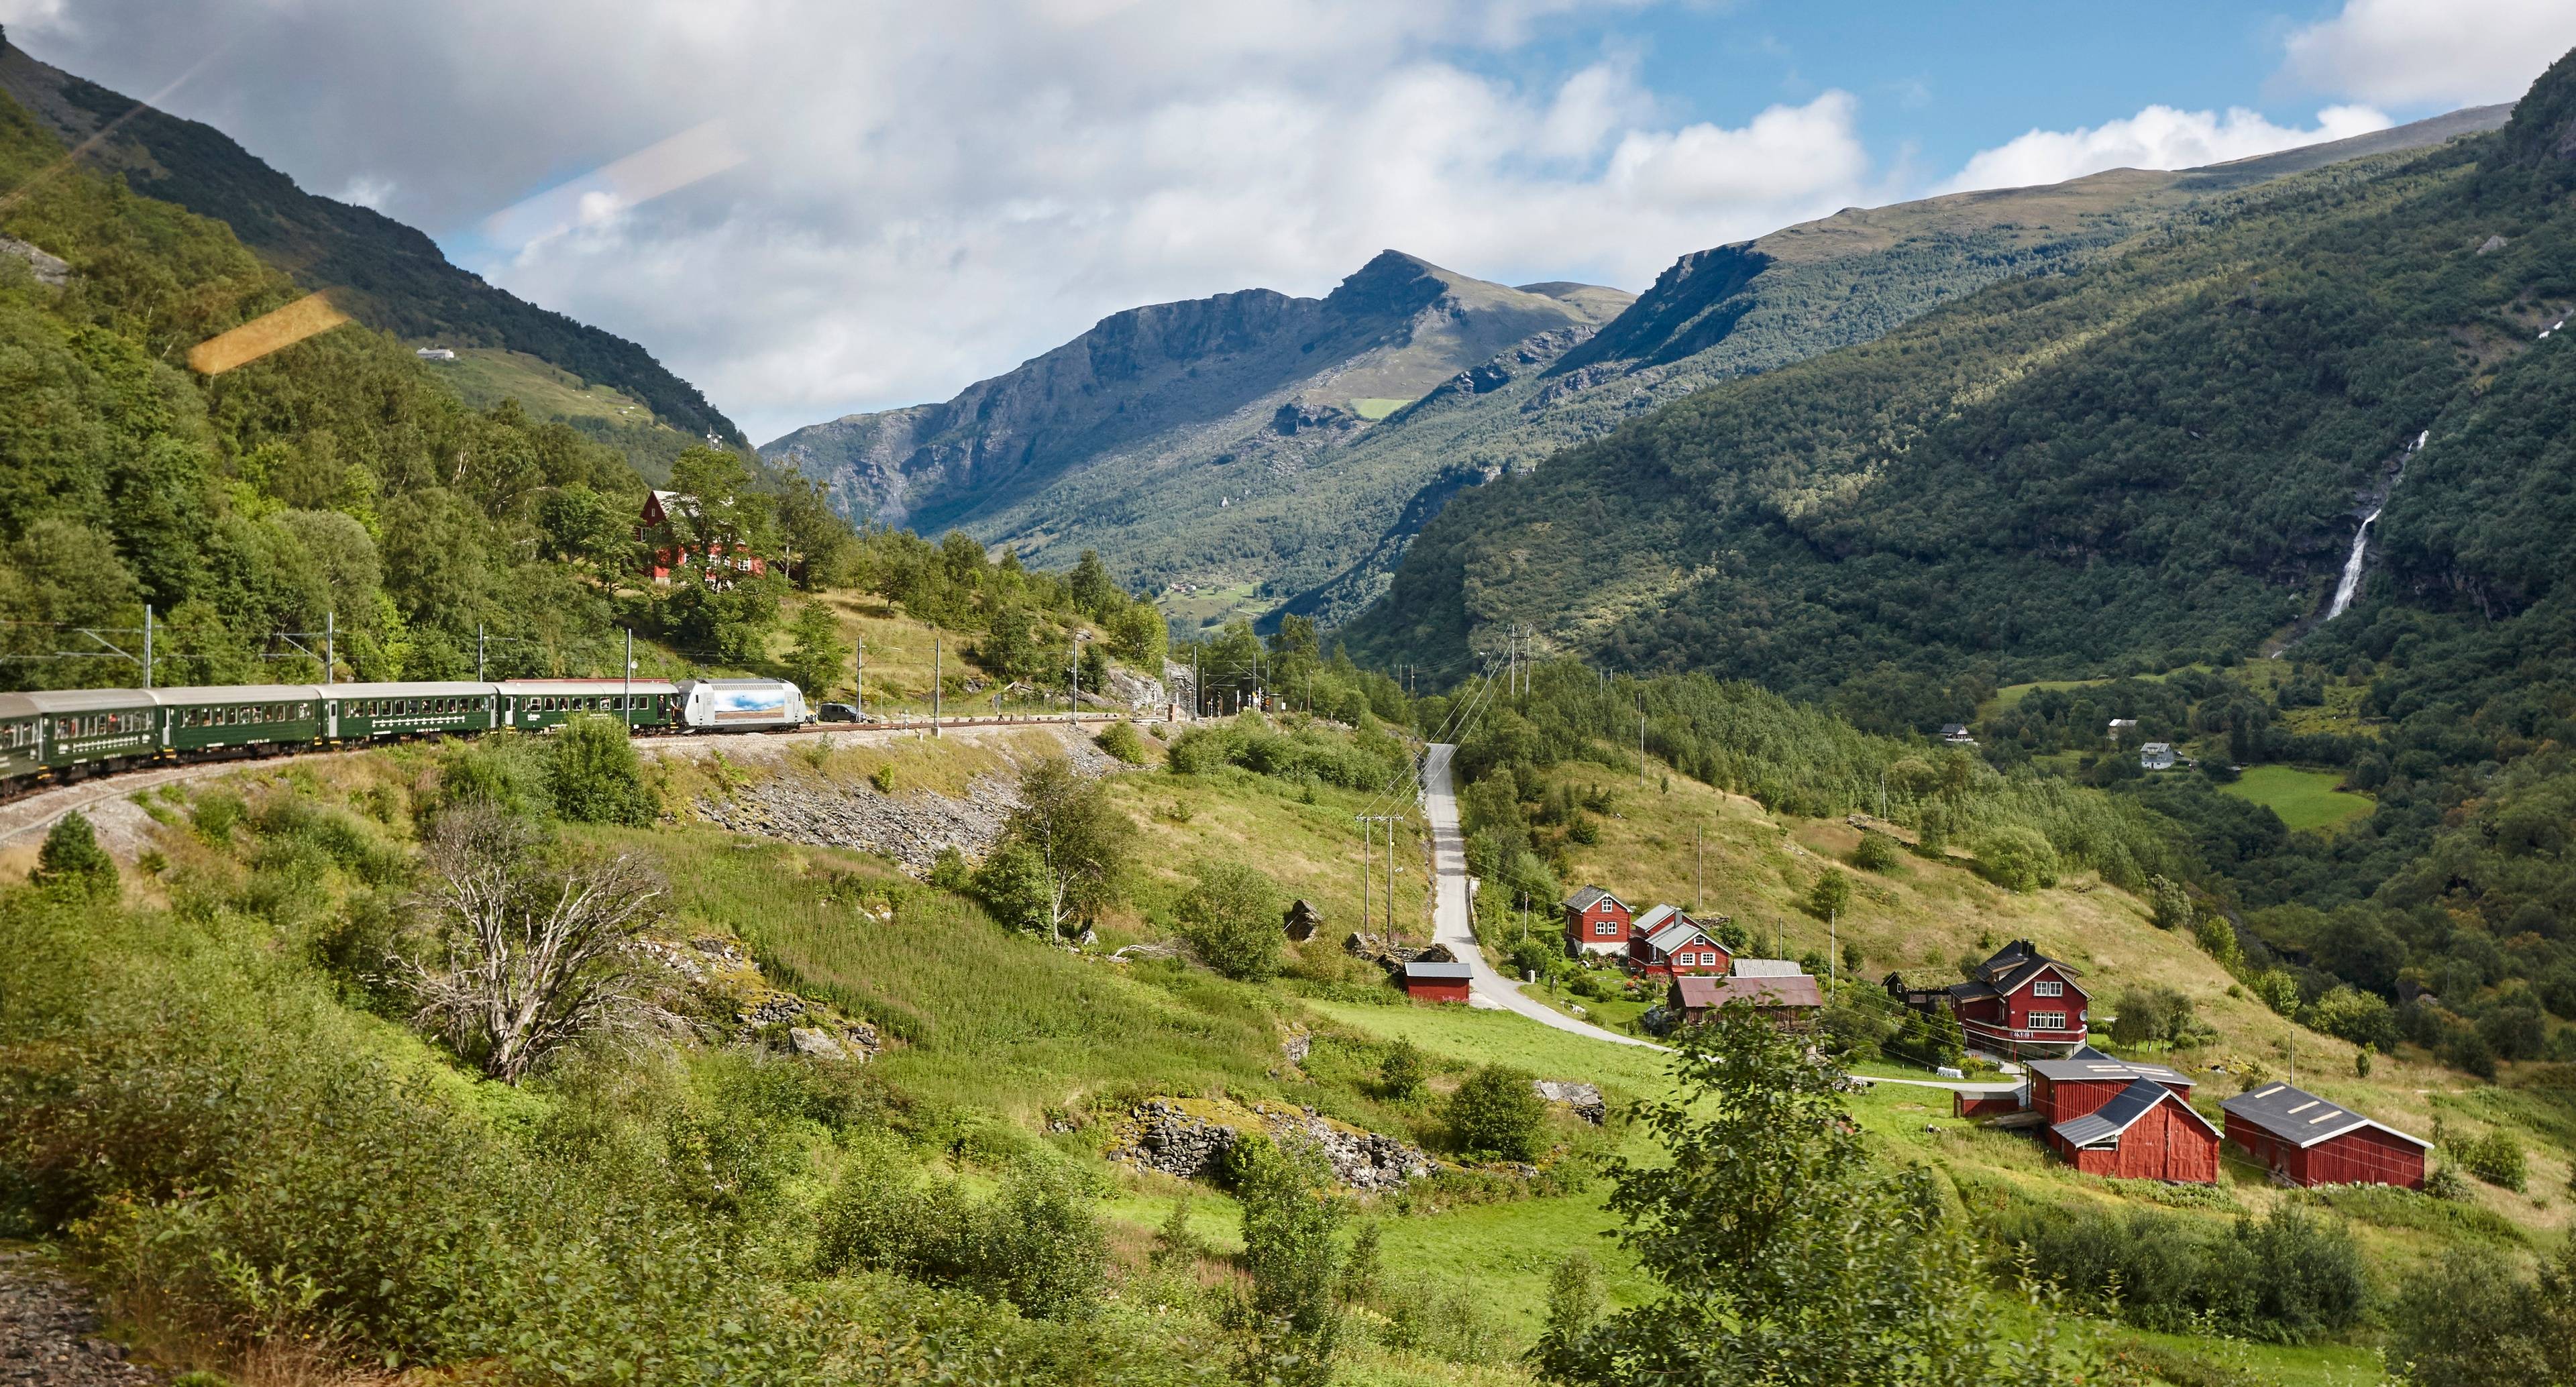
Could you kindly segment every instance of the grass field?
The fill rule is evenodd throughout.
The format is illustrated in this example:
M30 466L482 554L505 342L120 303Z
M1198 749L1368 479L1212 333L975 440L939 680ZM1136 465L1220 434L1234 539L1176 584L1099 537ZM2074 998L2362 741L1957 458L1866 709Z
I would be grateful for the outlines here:
M1365 419L1373 421L1384 419L1413 401L1407 399L1385 398L1362 398L1349 401L1353 410Z
M2343 778L2341 772L2304 770L2282 764L2251 767L2235 782L2222 787L2223 792L2271 808L2291 830L2328 829L2371 812L2376 802L2369 797L2337 789Z

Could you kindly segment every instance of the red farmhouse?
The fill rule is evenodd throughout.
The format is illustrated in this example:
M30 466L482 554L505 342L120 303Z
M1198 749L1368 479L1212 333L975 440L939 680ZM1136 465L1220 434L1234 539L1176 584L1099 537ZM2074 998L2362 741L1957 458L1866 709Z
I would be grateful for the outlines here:
M1822 997L1815 978L1801 974L1719 978L1683 975L1671 981L1666 1006L1688 1024L1701 1024L1730 1002L1742 1001L1751 1004L1759 1014L1781 1026L1798 1029L1812 1022L1822 1007Z
M2084 1047L2087 1037L2087 994L2075 982L2076 970L2044 955L2028 940L2015 940L1977 968L1972 979L1946 988L1947 1001L1958 1018L1969 1047L2018 1059L2024 1055L2067 1056Z
M1724 977L1733 964L1732 954L1707 934L1698 923L1671 905L1659 905L1634 920L1628 939L1627 968L1634 975L1666 977L1689 974Z
M1563 902L1568 954L1577 957L1587 954L1624 954L1627 950L1633 924L1633 913L1627 905L1602 888L1587 885Z
M729 588L738 577L764 575L767 563L746 545L723 538L692 542L692 535L700 530L700 505L694 496L660 490L649 492L635 527L635 539L650 551L645 566L647 576L657 584L668 584L676 574L696 562L701 580L715 586Z
M2077 1116L2053 1122L2044 1133L2046 1144L2082 1172L2112 1177L2215 1184L2220 1162L2220 1133L2172 1087L2139 1073L2099 1105ZM2057 1099L2066 1106L2090 1101L2097 1084L2092 1077L2057 1085Z
M2223 1102L2227 1138L2283 1180L2298 1186L2337 1184L2386 1184L2419 1190L2425 1182L2427 1143L2293 1087L2277 1083Z
M1416 1001L1466 1004L1469 1000L1471 970L1467 963L1417 960L1404 965L1404 986L1409 998Z

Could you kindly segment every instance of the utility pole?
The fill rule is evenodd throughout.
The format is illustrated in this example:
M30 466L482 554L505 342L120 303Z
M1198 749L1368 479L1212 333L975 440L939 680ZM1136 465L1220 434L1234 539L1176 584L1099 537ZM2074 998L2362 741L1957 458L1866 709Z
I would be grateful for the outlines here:
M331 685L334 681L333 671L336 661L335 651L336 615L335 610L326 608L325 656L324 661L325 686Z
M1642 697L1642 687L1637 694L1638 722L1638 747L1640 766L1640 789L1644 789L1647 783L1647 766L1645 744L1646 720Z
M1373 831L1370 818L1363 816L1356 816L1363 829L1363 905L1362 928L1373 922L1371 849L1373 842Z
M1199 646L1194 643L1191 647L1192 660L1191 664L1194 710L1194 721L1205 715L1205 700L1199 672Z
M932 736L939 736L939 722L941 709L942 661L940 638L934 634L934 677L932 721Z
M1695 912L1704 910L1704 824L1695 824Z
M621 711L626 728L631 735L633 727L632 679L635 666L632 651L632 628L626 628L624 634L624 653L622 667Z
M1081 633L1077 632L1070 647L1069 668L1068 724L1073 726L1078 720L1079 674L1079 657L1082 640Z
M1838 909L1829 912L1828 983L1830 996L1830 986L1834 982L1838 965Z
M151 604L145 603L145 613L143 675L143 687L147 690L154 688L154 616Z
M853 710L863 718L864 714L864 664L863 637L856 637L854 641L854 693Z
M1879 817L1882 822L1886 821L1887 813L1885 771L1883 766L1879 772Z
M487 682L486 637L485 625L478 622L477 647L477 682Z

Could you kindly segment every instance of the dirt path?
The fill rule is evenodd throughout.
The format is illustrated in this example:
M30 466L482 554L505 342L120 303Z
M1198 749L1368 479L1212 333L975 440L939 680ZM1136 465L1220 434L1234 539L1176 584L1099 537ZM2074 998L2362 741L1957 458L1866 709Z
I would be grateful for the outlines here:
M20 1250L0 1250L0 1383L50 1387L138 1387L165 1382L164 1375L126 1360L125 1348L98 1336L102 1325L86 1294L50 1269L38 1252Z

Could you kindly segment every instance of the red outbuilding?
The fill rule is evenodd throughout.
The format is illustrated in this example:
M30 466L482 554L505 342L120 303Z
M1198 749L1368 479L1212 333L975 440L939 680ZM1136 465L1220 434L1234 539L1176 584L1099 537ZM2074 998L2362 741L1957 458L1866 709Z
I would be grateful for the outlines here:
M1464 1004L1469 1001L1471 972L1469 964L1461 962L1415 960L1404 965L1404 986L1409 998L1415 1001Z
M2084 1114L2049 1126L2043 1136L2049 1146L2081 1172L2112 1177L2215 1184L2220 1162L2220 1133L2172 1088L2146 1077L2137 1077L2100 1106Z
M2227 1139L2285 1182L2299 1186L2338 1184L2387 1184L2416 1190L2424 1186L2428 1143L2287 1084L2273 1084L2223 1102Z
M2140 1078L2149 1079L2188 1099L2195 1081L2170 1067L2142 1062L2120 1060L2087 1046L2071 1058L2034 1060L2024 1065L2028 1076L2028 1106L2054 1125L2099 1110Z
M1625 954L1633 929L1633 912L1626 904L1604 889L1596 886L1586 886L1563 902L1568 955L1579 957L1585 954Z

